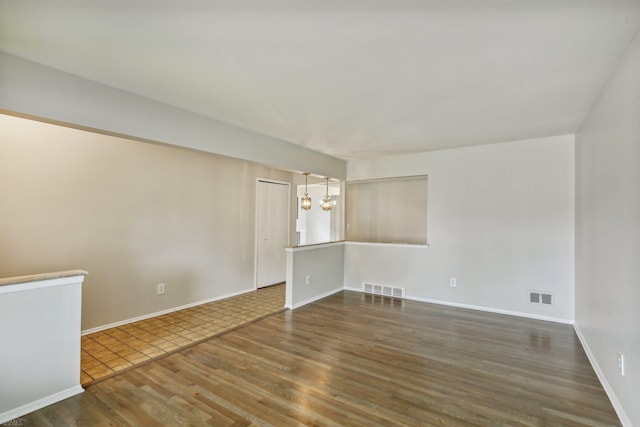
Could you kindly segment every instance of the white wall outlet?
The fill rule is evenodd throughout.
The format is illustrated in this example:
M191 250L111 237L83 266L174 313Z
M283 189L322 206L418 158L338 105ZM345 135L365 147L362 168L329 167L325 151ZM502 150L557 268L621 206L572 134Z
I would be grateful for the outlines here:
M157 295L164 295L165 293L165 283L159 283L157 286Z
M618 356L618 366L619 374L622 376L626 375L625 374L625 366L624 355L621 353L619 353Z
M305 281L306 285L310 285L311 283L311 276L309 273L307 276L306 274Z
M450 278L450 279L449 283L451 287L456 287L457 285L457 279L455 278Z

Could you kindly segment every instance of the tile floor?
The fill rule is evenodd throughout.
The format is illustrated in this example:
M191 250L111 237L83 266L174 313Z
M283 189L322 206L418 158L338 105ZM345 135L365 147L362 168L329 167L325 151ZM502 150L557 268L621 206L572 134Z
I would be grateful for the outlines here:
M162 356L227 331L252 322L267 315L282 311L285 303L285 284L260 289L256 291L128 324L83 336L81 340L81 384L84 386L136 365Z

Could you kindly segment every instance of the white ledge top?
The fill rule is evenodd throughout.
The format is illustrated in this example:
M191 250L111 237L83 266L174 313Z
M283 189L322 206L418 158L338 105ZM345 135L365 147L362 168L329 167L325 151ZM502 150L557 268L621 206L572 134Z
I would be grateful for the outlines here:
M334 241L304 245L298 246L287 247L284 249L288 252L296 252L300 251L318 249L323 248L340 245L344 245L344 241L340 240L338 241Z
M5 278L0 278L0 286L20 284L24 283L56 279L77 276L83 276L88 275L88 272L83 270L70 270L64 271L38 274Z
M355 241L347 241L344 243L348 245L361 246L370 246L387 247L410 248L428 248L429 244L404 243L377 242Z
M429 244L394 243L374 242L348 241L341 240L339 241L335 241L313 244L288 247L284 249L288 252L295 252L323 248L338 245L346 245L378 247L414 248L428 248Z

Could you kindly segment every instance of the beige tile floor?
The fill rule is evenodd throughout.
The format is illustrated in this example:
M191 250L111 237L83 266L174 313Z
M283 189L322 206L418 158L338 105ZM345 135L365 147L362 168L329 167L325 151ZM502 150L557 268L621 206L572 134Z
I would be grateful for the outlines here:
M285 284L260 289L256 291L128 324L83 336L81 340L81 385L87 385L134 366L170 353L249 323L266 316L283 310L285 301Z

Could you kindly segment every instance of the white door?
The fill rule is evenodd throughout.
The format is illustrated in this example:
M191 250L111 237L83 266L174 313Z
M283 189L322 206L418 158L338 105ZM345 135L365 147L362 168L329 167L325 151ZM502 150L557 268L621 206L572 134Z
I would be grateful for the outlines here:
M289 211L290 189L289 184L263 181L259 180L257 185L256 210L257 217L256 224L257 247L256 252L256 284L258 288L285 282L286 278L286 254L285 249L289 244Z

